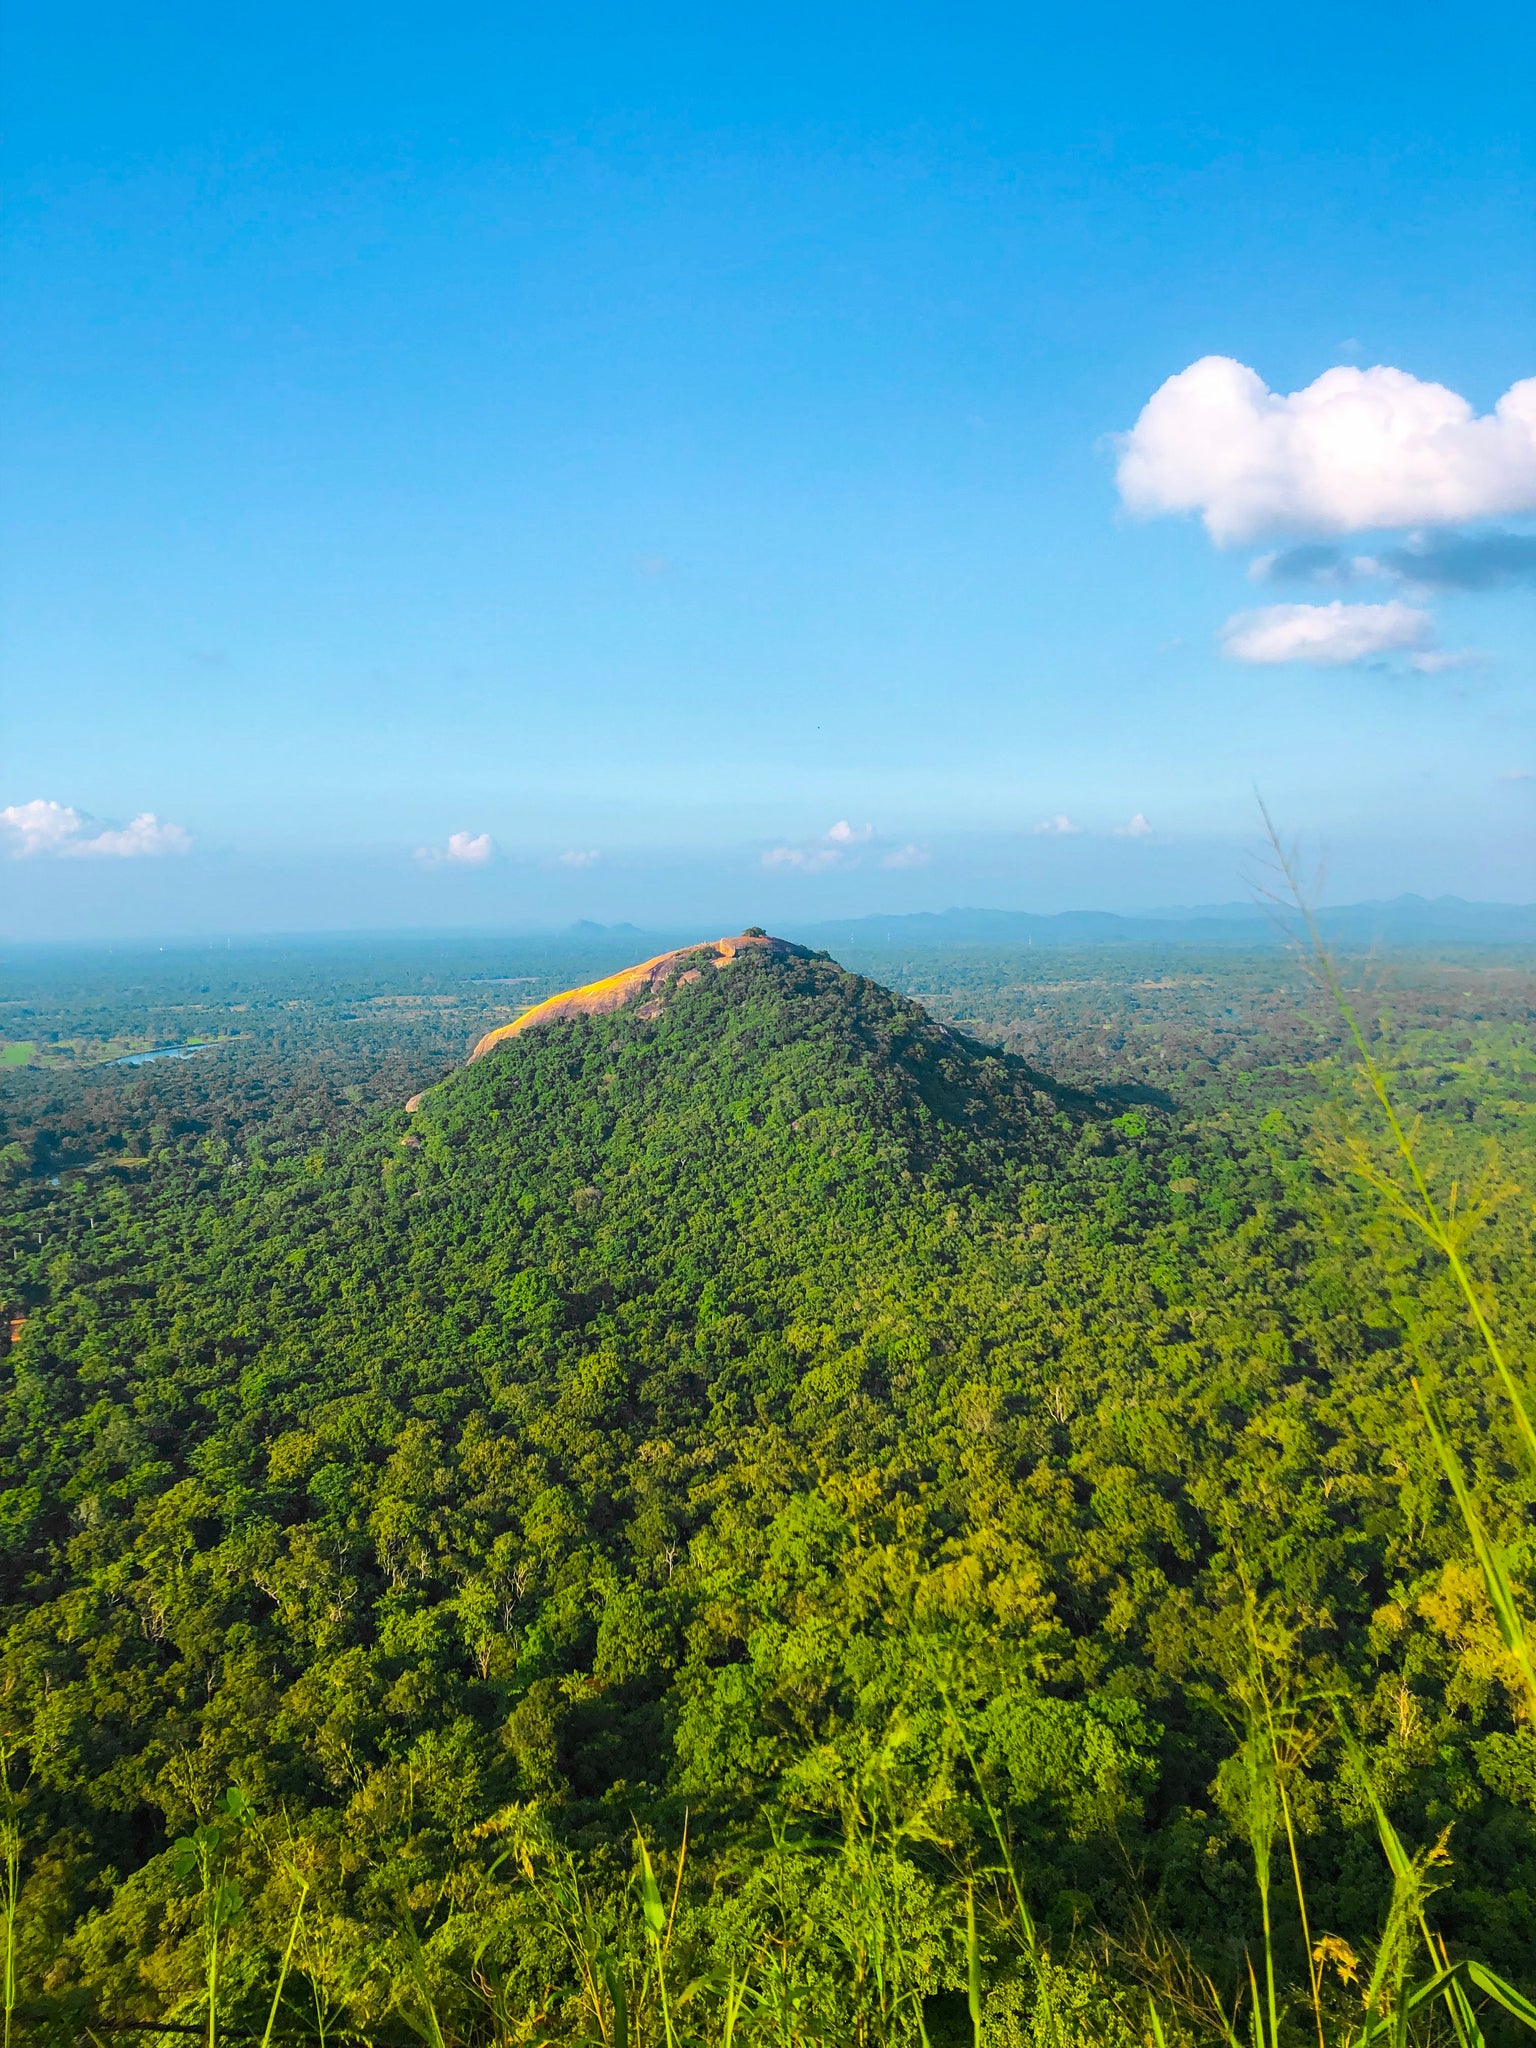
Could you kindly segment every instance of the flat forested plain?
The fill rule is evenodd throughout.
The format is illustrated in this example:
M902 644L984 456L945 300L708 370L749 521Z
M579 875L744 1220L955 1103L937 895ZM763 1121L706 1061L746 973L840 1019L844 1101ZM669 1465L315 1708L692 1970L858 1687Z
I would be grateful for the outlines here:
M54 1053L0 1073L0 1745L0 1989L16 2040L890 2043L1497 2042L1526 2038L1536 1989L1536 1757L1528 1618L1536 1614L1536 1481L1519 1420L1536 1319L1536 959L1512 948L1339 957L1338 968L1481 1312L1389 1183L1419 1199L1335 1005L1286 950L954 948L743 960L672 989L653 1018L627 1011L532 1030L464 1069L468 1046L529 1003L678 941L596 931L560 941L418 940L11 957L0 1037ZM191 1057L122 1067L111 1052L196 1042Z

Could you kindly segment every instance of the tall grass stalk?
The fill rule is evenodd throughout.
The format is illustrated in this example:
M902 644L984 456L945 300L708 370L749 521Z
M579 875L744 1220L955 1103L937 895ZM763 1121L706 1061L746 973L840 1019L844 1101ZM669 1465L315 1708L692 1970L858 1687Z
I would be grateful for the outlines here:
M681 1886L683 1862L686 1855L686 1832L680 1855L670 1914L663 1903L646 1842L637 1826L635 1839L638 1881L643 1918L657 1984L666 2048L675 2048L675 2038L667 1985L666 1955Z
M1289 1782L1315 1746L1283 1675L1294 1641L1287 1631L1279 1658L1261 1635L1257 1603L1251 1591L1244 1590L1244 1625L1248 1643L1248 1669L1244 1683L1237 1690L1244 1723L1244 1771L1258 1793L1260 1779L1268 1829L1261 1886L1264 1922L1266 1993L1271 2045L1278 2039L1278 2020L1274 1984L1273 1934L1268 1891L1276 1813L1285 1835L1300 1924L1314 2025L1320 2048L1327 2048L1321 2000L1321 1966L1314 1953Z
M305 1908L308 1890L308 1884L302 1881L299 1896L261 2041L260 2048L270 2048L273 2031Z
M1354 1048L1364 1080L1381 1116L1398 1171L1383 1170L1364 1141L1347 1144L1348 1161L1358 1176L1379 1195L1390 1212L1425 1239L1447 1264L1495 1373L1532 1472L1536 1477L1536 1424L1463 1255L1463 1245L1496 1205L1516 1191L1511 1185L1493 1184L1464 1206L1459 1183L1453 1180L1445 1203L1437 1201L1420 1157L1417 1120L1405 1125L1398 1113L1386 1074L1350 1000L1295 865L1261 802L1268 837L1291 907L1301 919L1312 961ZM1472 1544L1501 1636L1517 1667L1532 1715L1536 1718L1536 1667L1528 1629L1518 1607L1498 1548L1479 1511L1446 1427L1433 1402L1415 1380L1414 1391Z
M1461 1208L1459 1183L1453 1182L1445 1204L1437 1203L1417 1151L1417 1124L1405 1126L1398 1113L1384 1069L1377 1060L1319 928L1316 915L1291 856L1286 852L1267 810L1261 803L1267 834L1291 904L1301 918L1314 965L1348 1034L1400 1165L1403 1177L1382 1170L1362 1146L1352 1158L1356 1168L1396 1215L1421 1234L1445 1260L1498 1377L1524 1448L1536 1472L1536 1425L1462 1254L1462 1246L1500 1200L1517 1191L1511 1187L1491 1188L1468 1208Z
M238 1788L229 1788L215 1804L213 1819L196 1827L191 1835L178 1839L172 1846L172 1866L179 1876L199 1878L204 1924L204 1995L206 2002L206 2048L217 2048L220 1968L226 1930L243 1910L243 1898L237 1885L225 1877L229 1849L235 1835L251 1817L250 1803Z
M998 1850L1024 1947L1034 1975L1042 2020L1048 2032L1055 2032L1056 2023L1049 1971L1036 1924L1026 1901L1008 1833L999 1810L990 1793L976 1754L942 1676L934 1669L933 1680L943 1706L946 1724L962 1751ZM974 1891L967 1892L970 1909L974 1914Z
M13 2020L17 2000L16 1938L22 1839L10 1774L13 1751L9 1745L0 1744L0 1861L4 1872L0 1877L0 1907L4 1920L3 1981L0 1985L0 1993L3 1997L3 2048L11 2048Z
M1272 1899L1272 1866L1278 1814L1276 1774L1273 1756L1257 1713L1247 1701L1247 1722L1232 1772L1250 1852L1260 1907L1264 1979L1262 2000L1250 1958L1249 1971L1253 1999L1252 2014L1256 2048L1278 2048L1280 2020L1276 1978Z
M1415 1377L1412 1384L1421 1412L1471 1540L1499 1632L1519 1671L1533 1715L1536 1715L1536 1661L1533 1657L1529 1632L1522 1616L1499 1549L1483 1521L1443 1419L1433 1399Z
M1345 1029L1385 1130L1397 1169L1383 1169L1364 1140L1346 1144L1347 1162L1392 1214L1424 1239L1446 1262L1514 1421L1517 1438L1536 1476L1536 1423L1463 1254L1464 1244L1498 1204L1517 1190L1491 1183L1467 1205L1454 1179L1444 1202L1437 1200L1420 1155L1418 1119L1405 1124L1396 1107L1388 1078L1350 999L1294 864L1261 801L1268 839L1292 909L1300 917L1314 968ZM1425 1906L1433 1887L1428 1872L1445 1857L1444 1839L1417 1856L1410 1855L1381 1804L1360 1746L1335 1700L1334 1710L1347 1755L1370 1806L1394 1884L1391 1905L1366 1996L1367 2015L1382 2008L1351 2048L1391 2036L1394 2044L1406 2043L1411 2013L1435 1997L1443 1998L1459 2048L1483 2048L1483 2037L1466 1986L1471 1983L1534 2031L1536 2008L1488 1968L1472 1961L1450 1965L1443 1942L1430 1929ZM1481 1515L1447 1425L1433 1397L1414 1377L1411 1387L1473 1547L1498 1630L1522 1681L1529 1709L1536 1715L1536 1667L1530 1635L1498 1547ZM1410 1925L1417 1930L1434 1974L1406 1993L1404 1936ZM1319 1986L1316 1954L1311 1958L1314 1994Z
M438 2014L425 1954L402 1890L399 1912L399 1930L406 1957L405 1976L415 1997L417 2010L413 2012L397 1998L396 2009L407 2026L431 2048L447 2048Z
M488 1884L505 1863L512 1862L532 1894L546 1923L569 1955L580 1997L600 2048L630 2048L631 2025L628 1993L622 1968L609 1945L602 1915L581 1879L572 1853L556 1844L534 1805L517 1805L501 1810L480 1832L511 1836L510 1846L497 1857L485 1876ZM478 1967L490 1937L476 1951L474 1961Z
M1041 1953L1036 1925L1024 1896L1010 1841L999 1811L991 1796L974 1750L944 1680L935 1673L935 1683L943 1705L947 1727L964 1755L1000 1856L1025 1947L1032 1960L1038 1960Z
M1405 1910L1409 1902L1433 1973L1443 1972L1447 1961L1443 1942L1432 1933L1424 1906L1430 1890L1424 1876L1434 1851L1416 1862L1404 1845L1379 1798L1364 1753L1345 1716L1339 1700L1333 1700L1333 1710L1348 1762L1371 1810L1383 1851L1393 1878L1393 1911L1402 1900ZM1463 1986L1458 1982L1446 1988L1445 2001L1458 2042L1465 2048L1482 2048L1482 2036Z
M973 2034L973 2048L981 2048L983 2013L982 1983L973 1882L967 1885L966 1904L967 1999Z

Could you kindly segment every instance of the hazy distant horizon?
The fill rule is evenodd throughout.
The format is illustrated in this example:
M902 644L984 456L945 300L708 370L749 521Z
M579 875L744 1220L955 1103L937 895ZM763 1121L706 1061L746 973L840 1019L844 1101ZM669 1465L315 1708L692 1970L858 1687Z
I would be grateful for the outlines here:
M0 950L24 953L211 949L345 946L383 941L422 946L484 943L607 943L632 934L637 943L675 944L729 933L763 921L762 917L657 912L644 922L633 919L486 919L455 924L380 922L339 926L294 924L221 929L213 927L77 934L0 932ZM1032 904L954 903L922 910L854 909L840 915L810 917L792 912L764 926L777 935L816 944L845 933L878 942L880 925L905 928L893 935L920 944L932 926L934 943L954 943L949 927L958 921L1016 920L1068 927L1060 943L1079 944L1078 927L1096 919L1115 919L1153 939L1163 935L1191 944L1209 927L1214 941L1230 942L1232 934L1250 926L1255 942L1268 943L1276 912L1258 893L1219 901L1133 906L1098 903L1051 911ZM1360 933L1377 917L1384 931L1477 943L1536 943L1536 896L1505 900L1402 892L1396 896L1346 901L1326 896L1319 907L1326 926ZM1009 944L1007 933L998 932L995 943Z

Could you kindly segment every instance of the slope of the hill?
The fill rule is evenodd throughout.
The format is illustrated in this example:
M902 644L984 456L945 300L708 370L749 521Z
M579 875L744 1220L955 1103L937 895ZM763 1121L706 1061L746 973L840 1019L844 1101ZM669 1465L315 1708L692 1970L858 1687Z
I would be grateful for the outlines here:
M1386 1282L1366 1293L1303 1213L1310 1176L1282 1119L1243 1141L1169 1128L1062 1089L825 959L762 947L647 1000L516 1035L364 1133L301 1161L232 1160L190 1200L104 1192L89 1238L59 1259L8 1360L0 1434L6 1608L0 1704L28 1776L30 1977L144 2020L196 1995L202 1937L169 1842L238 1784L270 1827L240 1841L255 1953L285 1925L278 1819L337 1953L395 1955L404 1903L452 1949L454 1911L498 1930L497 1969L531 2001L552 1967L500 1835L527 1813L602 1857L639 1815L674 1836L687 1804L701 1866L744 1899L773 1825L810 1830L774 1881L808 1897L825 1842L875 1801L939 1859L990 1856L979 1813L955 1792L943 1729L958 1724L1009 1813L1039 1913L1067 1933L1083 1916L1129 1925L1145 1896L1213 1968L1230 1964L1244 1847L1210 1789L1230 1739L1210 1696L1232 1651L1233 1590L1256 1583L1295 1613L1306 1656L1398 1729L1410 1674L1426 1701L1412 1727L1416 1840L1454 1800L1471 1931L1494 1960L1530 1960L1504 1899L1534 1832L1502 1784L1523 1769L1499 1685L1449 1691L1468 1628L1422 1509L1401 1507L1403 1365ZM1379 1894L1348 1795L1318 1792L1307 1814L1322 1910ZM1412 1640L1380 1619L1423 1598L1446 1618ZM1415 1357L1455 1345L1426 1321ZM932 1873L908 1873L918 1922Z
M969 1239L954 1202L981 1217L1016 1213L1019 1177L1068 1150L1089 1103L1028 1068L946 1031L916 1005L821 960L788 950L738 956L727 973L700 981L690 951L672 956L673 972L652 999L505 1043L421 1097L405 1145L420 1154L424 1194L440 1185L475 1246L466 1262L462 1241L451 1256L468 1270L488 1262L555 1275L568 1300L600 1301L616 1332L632 1325L678 1337L733 1303L769 1330L803 1324L811 1308L856 1326L935 1257L954 1258Z

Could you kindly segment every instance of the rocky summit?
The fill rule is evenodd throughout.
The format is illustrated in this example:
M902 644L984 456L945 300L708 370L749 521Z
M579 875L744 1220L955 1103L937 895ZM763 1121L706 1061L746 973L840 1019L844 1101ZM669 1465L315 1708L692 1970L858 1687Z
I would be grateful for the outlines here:
M481 1059L497 1045L534 1027L580 1015L600 1015L640 1001L642 1015L656 1014L646 998L659 1000L670 986L698 981L705 972L723 967L745 955L756 953L788 957L809 958L809 950L751 927L742 933L665 952L601 980L554 995L532 1006L518 1018L485 1034L471 1051L471 1061Z

